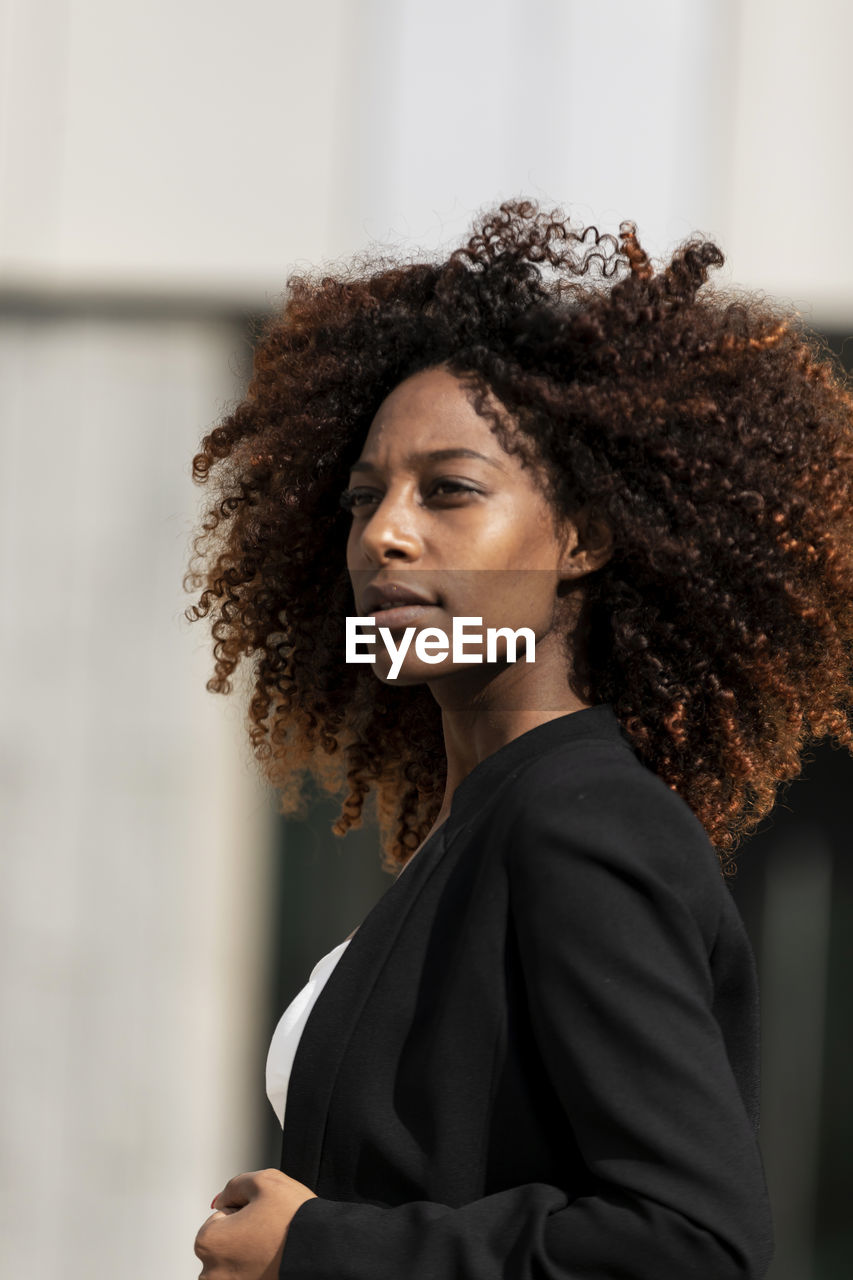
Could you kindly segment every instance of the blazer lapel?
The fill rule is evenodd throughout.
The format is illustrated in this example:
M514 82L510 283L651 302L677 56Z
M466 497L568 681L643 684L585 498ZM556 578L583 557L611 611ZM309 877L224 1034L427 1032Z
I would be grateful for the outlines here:
M476 812L527 762L552 743L587 738L620 741L634 751L610 703L602 703L544 722L510 741L480 762L459 784L453 794L450 815L417 853L411 865L392 883L364 919L333 970L314 1005L299 1040L288 1086L280 1166L285 1173L316 1190L328 1111L340 1065L358 1019L416 899L447 851L472 820Z
M354 1027L415 900L447 849L446 834L449 817L420 849L409 866L393 882L362 921L317 998L299 1040L288 1085L282 1142L281 1170L314 1190L318 1176L327 1115L338 1071Z

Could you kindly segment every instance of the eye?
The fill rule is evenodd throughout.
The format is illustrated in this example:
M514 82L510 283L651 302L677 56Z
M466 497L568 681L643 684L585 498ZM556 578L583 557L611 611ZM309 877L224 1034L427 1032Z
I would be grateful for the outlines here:
M381 501L382 494L377 490L361 486L343 490L339 497L340 506L352 512L365 506L372 501ZM430 489L429 496L450 497L460 494L468 493L477 494L482 492L475 487L455 480L443 479L435 482Z
M341 492L339 499L340 505L346 510L351 511L362 504L362 498L369 498L376 492L365 488L347 488Z
M464 484L460 482L449 480L442 480L437 482L432 491L435 492L439 489L449 489L453 491L475 493L480 492L472 486Z

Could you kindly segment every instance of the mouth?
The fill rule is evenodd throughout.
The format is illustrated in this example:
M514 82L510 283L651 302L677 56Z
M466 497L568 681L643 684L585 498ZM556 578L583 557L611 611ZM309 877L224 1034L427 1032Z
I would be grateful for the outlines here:
M362 607L365 615L381 612L392 612L398 608L411 606L434 607L435 602L422 593L411 588L401 582L373 582L365 588L362 597Z
M422 602L408 602L397 605L387 604L381 605L371 611L369 616L377 618L377 624L392 629L420 623L428 612L437 606Z

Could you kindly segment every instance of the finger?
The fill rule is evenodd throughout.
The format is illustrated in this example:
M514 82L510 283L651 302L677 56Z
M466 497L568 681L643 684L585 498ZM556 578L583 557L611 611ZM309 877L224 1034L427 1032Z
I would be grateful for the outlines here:
M254 1172L234 1176L212 1201L211 1208L220 1210L239 1208L249 1203L258 1193L257 1177Z

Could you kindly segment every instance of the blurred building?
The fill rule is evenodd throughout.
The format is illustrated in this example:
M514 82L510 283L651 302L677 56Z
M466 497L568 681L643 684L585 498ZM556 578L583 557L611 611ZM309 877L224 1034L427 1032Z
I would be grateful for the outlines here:
M839 343L853 330L853 171L846 159L853 92L846 62L853 35L853 9L843 0L646 0L455 0L247 0L241 7L158 0L130 7L101 0L0 0L0 481L3 716L0 743L4 886L0 911L3 1143L1 1149L3 1260L10 1276L190 1277L198 1272L191 1245L212 1196L232 1173L276 1159L265 1117L263 1062L272 1021L320 954L348 931L384 886L367 831L335 842L328 805L305 827L282 824L250 758L239 699L209 696L209 633L184 622L182 582L198 501L188 470L201 437L243 391L254 322L281 297L289 271L343 257L379 240L393 250L455 243L478 209L524 193L613 232L629 216L652 254L663 254L696 229L715 235L728 257L718 279L784 296ZM823 804L765 835L739 891L762 969L766 1022L764 1146L780 1238L772 1280L837 1280L853 1265L837 1135L850 1130L841 1084L849 1041L843 1001L850 899L843 800L850 762L821 754L812 773ZM318 877L343 867L336 906Z

